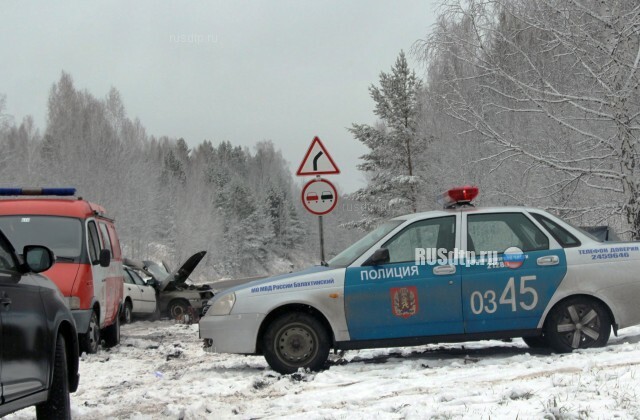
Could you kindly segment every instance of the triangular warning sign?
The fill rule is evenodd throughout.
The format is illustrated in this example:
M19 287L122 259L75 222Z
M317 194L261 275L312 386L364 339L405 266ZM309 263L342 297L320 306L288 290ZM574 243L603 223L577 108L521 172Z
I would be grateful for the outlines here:
M341 172L319 138L315 136L303 160L298 169L297 174L299 176L317 175L338 174Z

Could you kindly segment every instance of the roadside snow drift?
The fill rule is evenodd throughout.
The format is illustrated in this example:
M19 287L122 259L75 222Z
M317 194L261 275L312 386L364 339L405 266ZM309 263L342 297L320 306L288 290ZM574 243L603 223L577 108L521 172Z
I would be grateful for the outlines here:
M181 325L168 321L138 322L123 327L121 346L82 357L79 392L72 394L72 413L76 419L96 419L109 418L140 419L301 418L309 419L346 418L422 419L427 418L564 418L607 417L640 418L640 403L637 398L640 390L640 326L623 330L618 338L613 336L608 347L560 355L531 350L519 339L512 342L487 341L405 348L352 351L340 356L332 356L330 369L319 373L302 372L282 376L271 370L261 356L245 356L207 353L198 337L197 325ZM29 419L35 417L35 410L31 408L9 415L7 419Z

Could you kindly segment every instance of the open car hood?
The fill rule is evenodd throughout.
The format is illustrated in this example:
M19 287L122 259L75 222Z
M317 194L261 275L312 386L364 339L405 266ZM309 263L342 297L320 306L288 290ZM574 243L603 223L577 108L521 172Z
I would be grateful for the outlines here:
M159 279L159 290L162 291L167 287L169 283L174 282L177 284L181 284L184 283L206 254L206 251L200 251L190 257L177 269L172 272L169 276L164 279Z
M155 287L160 291L164 291L169 284L173 282L180 284L184 283L192 273L202 259L206 255L206 251L200 251L187 259L179 268L163 278L159 278L153 271L158 271L151 268L150 267L154 266L159 268L159 265L151 261L138 261L125 258L123 260L124 265L131 267L140 271L157 281Z

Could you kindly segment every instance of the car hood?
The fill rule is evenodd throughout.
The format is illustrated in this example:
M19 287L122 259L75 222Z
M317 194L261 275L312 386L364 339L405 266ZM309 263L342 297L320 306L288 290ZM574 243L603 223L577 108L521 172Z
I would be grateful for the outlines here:
M255 280L246 282L229 288L224 290L225 294L242 290L258 286L269 283L275 281L301 276L314 273L328 271L337 269L333 267L319 266L313 266L300 271L282 274ZM216 295L217 297L221 290L216 291ZM215 282L211 285L214 286Z
M179 268L175 270L168 276L164 279L158 279L159 283L158 287L160 291L164 291L164 290L171 282L175 282L176 284L180 284L184 283L206 254L206 251L201 251L196 253L187 259Z

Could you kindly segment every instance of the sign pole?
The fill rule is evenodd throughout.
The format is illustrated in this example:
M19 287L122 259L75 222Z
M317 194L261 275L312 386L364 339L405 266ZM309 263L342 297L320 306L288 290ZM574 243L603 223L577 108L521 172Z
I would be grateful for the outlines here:
M306 210L313 214L318 216L318 225L320 244L320 256L321 264L325 263L324 237L323 226L323 216L334 210L339 199L337 190L333 184L327 180L320 177L319 175L340 174L340 171L320 139L316 136L312 141L296 173L297 176L315 176L315 178L304 185L301 192L301 201Z
M320 255L321 265L325 260L324 245L323 224L323 216L319 216L318 218L319 222L319 228L320 248Z

